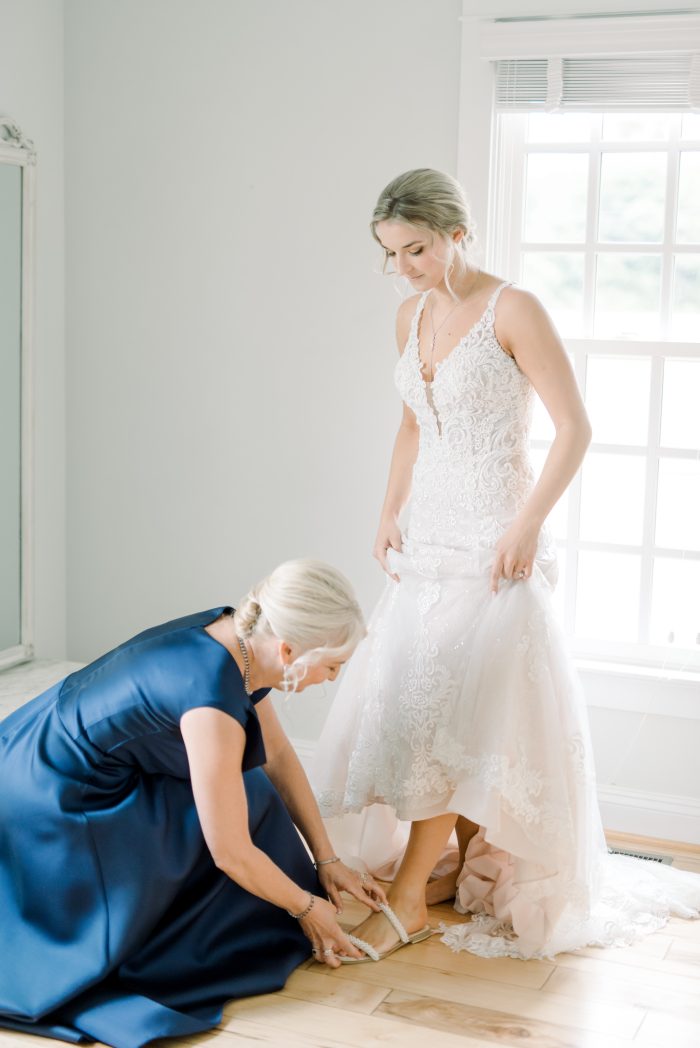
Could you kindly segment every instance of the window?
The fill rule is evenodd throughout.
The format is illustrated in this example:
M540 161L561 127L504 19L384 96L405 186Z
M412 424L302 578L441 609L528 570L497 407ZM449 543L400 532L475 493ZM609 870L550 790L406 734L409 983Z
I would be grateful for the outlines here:
M489 265L537 294L553 317L569 351L593 424L593 441L581 471L549 519L560 549L559 607L574 651L581 656L700 670L700 193L700 115L691 112L623 111L498 112L492 178ZM551 422L540 404L533 424L533 458L541 468L552 436Z

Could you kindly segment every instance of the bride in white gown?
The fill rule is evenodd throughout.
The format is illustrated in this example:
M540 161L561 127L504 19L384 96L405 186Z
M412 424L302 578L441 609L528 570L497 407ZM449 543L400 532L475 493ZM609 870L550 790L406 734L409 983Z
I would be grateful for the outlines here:
M401 305L396 323L400 355L394 378L404 405L375 552L390 577L363 640L348 666L319 743L312 780L323 815L339 818L332 834L343 857L362 861L374 873L394 876L388 899L409 933L425 924L427 902L456 895L455 908L472 919L445 930L444 943L487 956L541 957L591 944L619 945L660 927L670 914L698 916L700 876L607 853L599 815L585 705L551 602L557 560L545 519L579 467L590 438L590 428L566 352L545 311L532 295L475 268L468 259L473 227L461 186L448 175L422 168L399 176L381 193L370 228L397 270L419 292ZM533 390L541 396L557 432L539 480L535 484L527 447ZM395 947L397 933L381 914L372 914L354 933L382 954ZM460 846L456 869L427 884L437 869L455 825ZM397 520L410 497L410 518L403 533Z

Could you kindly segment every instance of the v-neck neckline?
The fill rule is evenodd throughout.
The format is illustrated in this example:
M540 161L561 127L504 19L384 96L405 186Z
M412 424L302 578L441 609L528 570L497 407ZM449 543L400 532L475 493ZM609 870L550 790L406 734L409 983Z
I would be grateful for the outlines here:
M436 363L432 380L429 382L424 379L422 373L422 364L420 352L420 326L430 291L424 292L422 301L418 305L413 333L413 337L418 377L422 387L426 403L435 423L438 438L442 439L442 428L438 412L434 403L433 391L436 380L443 367L464 344L468 342L474 332L482 323L499 291L510 282L503 280L492 292L488 299L485 307L481 314L464 335L441 360Z
M424 293L423 299L418 308L414 334L414 338L419 375L422 383L426 388L432 387L441 368L465 342L469 340L471 336L484 319L496 294L507 282L502 282L494 290L487 301L485 308L477 319L468 330L440 361L436 362L432 380L428 383L422 376L422 364L420 352L420 326L430 292L429 290Z

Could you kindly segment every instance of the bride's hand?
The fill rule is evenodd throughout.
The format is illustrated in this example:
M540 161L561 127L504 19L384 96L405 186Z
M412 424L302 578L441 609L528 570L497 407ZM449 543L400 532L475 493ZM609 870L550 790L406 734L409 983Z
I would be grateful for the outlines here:
M392 548L398 552L402 551L402 540L400 528L395 519L389 518L380 522L372 553L379 562L384 571L396 582L400 581L399 576L392 572L388 566L386 554L388 549Z
M531 521L521 521L515 520L501 538L496 547L496 554L490 578L490 587L494 596L498 591L500 578L517 581L529 579L532 573L541 525Z
M321 883L338 913L342 913L342 906L341 891L345 891L375 911L379 911L378 900L387 904L387 899L383 890L370 875L361 873L348 867L340 861L323 865L318 868L318 875Z

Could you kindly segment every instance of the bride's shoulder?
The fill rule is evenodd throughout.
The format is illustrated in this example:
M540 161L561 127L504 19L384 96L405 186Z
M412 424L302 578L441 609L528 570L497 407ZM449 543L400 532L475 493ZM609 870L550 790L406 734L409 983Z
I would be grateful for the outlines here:
M517 316L526 313L535 313L543 309L542 304L534 293L526 289L510 283L505 283L500 294L498 306L499 312Z

